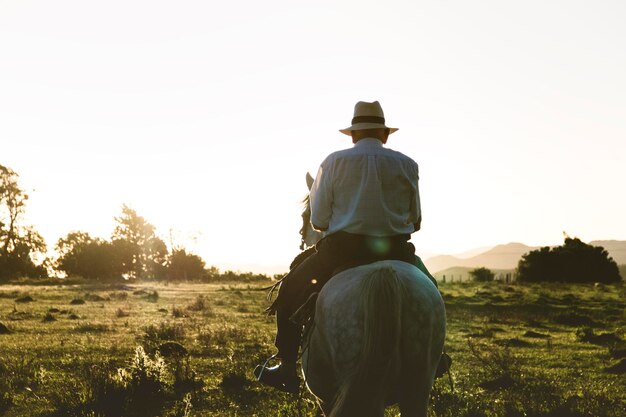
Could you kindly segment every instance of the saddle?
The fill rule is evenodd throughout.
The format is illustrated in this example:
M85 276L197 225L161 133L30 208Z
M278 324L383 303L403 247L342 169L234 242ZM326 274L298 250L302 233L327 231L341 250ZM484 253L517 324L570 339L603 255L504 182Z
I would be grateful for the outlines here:
M303 303L291 317L290 320L297 324L304 324L310 320L305 318L306 312L312 309L314 313L315 302L317 298L318 292L311 294L304 304ZM348 269L359 266L375 262L381 259L364 258L359 259L346 262L335 268L332 273L330 278ZM310 247L297 255L291 263L289 269L293 270L316 251L316 247ZM268 290L267 300L272 302L273 294L285 278L284 277L272 285L263 289ZM271 316L276 313L278 298L276 298L268 308L264 311Z

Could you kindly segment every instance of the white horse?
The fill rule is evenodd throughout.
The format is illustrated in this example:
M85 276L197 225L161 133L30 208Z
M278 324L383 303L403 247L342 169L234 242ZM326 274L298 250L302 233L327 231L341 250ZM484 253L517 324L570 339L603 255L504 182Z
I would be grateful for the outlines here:
M314 321L303 347L302 368L308 389L318 398L324 415L331 417L383 417L386 406L398 403L403 417L426 417L430 393L442 351L446 332L444 303L438 290L426 275L413 265L399 261L380 261L370 264L351 268L337 274L322 288L316 302ZM307 242L311 228L310 223L304 224L302 232L303 242Z

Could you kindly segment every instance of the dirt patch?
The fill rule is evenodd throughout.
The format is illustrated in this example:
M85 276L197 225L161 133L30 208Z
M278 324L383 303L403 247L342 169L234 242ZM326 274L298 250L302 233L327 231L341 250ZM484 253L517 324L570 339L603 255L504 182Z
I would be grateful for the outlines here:
M526 321L527 326L530 327L538 328L542 329L546 329L548 327L544 324L534 319L530 319Z
M532 338L539 338L543 339L550 338L551 336L547 334L540 333L530 330L526 332L525 332L523 336L523 337Z
M9 329L2 323L0 323L0 334L7 334L11 333Z
M510 339L503 339L495 341L494 343L500 346L509 347L519 347L517 348L529 347L533 345L529 342L516 338L512 338Z
M479 387L490 391L509 388L515 384L514 380L508 375L504 375L492 380L485 381L479 384Z
M240 373L231 372L224 375L219 385L224 391L244 391L250 383L244 374Z
M609 350L610 356L614 359L619 359L626 358L626 347L622 347L618 348L614 348Z
M101 301L105 301L107 300L103 297L99 295L95 294L86 294L84 298L88 301L97 302Z
M614 332L609 332L598 334L594 333L593 329L589 328L581 328L576 333L578 340L598 345L605 346L614 346L621 345L625 342Z
M626 372L626 359L622 359L621 361L614 365L610 367L605 368L605 372L617 374L625 374Z
M7 318L12 321L26 320L31 319L34 317L32 313L29 312L19 311L14 310L7 315Z
M574 312L569 313L565 313L558 315L554 318L555 323L568 326L597 326L597 323L592 320L589 316L584 315Z

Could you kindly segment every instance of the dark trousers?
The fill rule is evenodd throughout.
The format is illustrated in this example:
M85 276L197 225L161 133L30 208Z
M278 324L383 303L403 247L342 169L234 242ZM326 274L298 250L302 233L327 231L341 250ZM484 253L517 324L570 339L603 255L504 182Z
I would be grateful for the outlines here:
M381 260L399 260L414 264L434 280L425 268L419 258L415 256L415 248L412 243L408 242L410 235L404 235L388 237L373 237L339 232L322 239L316 246L316 251L289 272L282 280L277 298L273 306L277 317L277 332L275 344L278 349L278 356L282 361L296 363L302 330L302 326L291 322L290 318L299 307L304 304L312 293L318 292L331 277L336 270L370 263Z

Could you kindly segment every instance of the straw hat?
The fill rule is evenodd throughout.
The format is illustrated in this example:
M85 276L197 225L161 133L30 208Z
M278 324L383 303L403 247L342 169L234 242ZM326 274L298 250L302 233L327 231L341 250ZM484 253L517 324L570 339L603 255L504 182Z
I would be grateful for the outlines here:
M389 129L389 133L393 133L399 129L397 128L390 128L385 125L385 121L384 114L379 102L375 101L371 103L359 101L355 106L354 111L354 115L351 126L345 129L339 131L347 135L351 135L351 131L360 130L381 128L385 128Z

